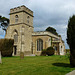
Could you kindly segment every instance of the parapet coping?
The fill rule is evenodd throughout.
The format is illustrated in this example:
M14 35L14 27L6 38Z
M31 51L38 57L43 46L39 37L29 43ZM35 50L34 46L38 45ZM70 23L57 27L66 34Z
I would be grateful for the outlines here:
M33 17L35 17L33 15L33 11L32 11L28 8L26 6L22 5L23 6L14 7L16 8L11 8L10 11L9 15L21 12L24 12L28 14ZM30 12L28 12L24 10L23 9L18 11L17 8L21 9L21 7L23 7L27 10ZM13 10L16 9L16 11Z
M25 8L33 13L33 11L32 11L27 7L23 5L21 6L20 6L13 8L9 9L14 11L14 9L21 8L21 7L25 7Z
M55 35L50 32L46 31L36 31L38 32L34 32L33 31L32 36L42 35L46 35L56 38L61 38L59 36Z

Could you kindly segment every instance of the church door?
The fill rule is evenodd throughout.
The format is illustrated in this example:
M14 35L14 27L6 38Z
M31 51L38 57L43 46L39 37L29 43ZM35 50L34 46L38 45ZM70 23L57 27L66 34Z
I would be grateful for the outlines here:
M16 55L17 51L17 46L14 46L14 55Z

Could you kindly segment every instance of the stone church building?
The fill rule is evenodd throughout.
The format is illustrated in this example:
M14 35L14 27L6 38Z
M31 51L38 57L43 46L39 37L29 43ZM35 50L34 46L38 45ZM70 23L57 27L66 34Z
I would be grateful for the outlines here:
M44 49L49 48L47 47L53 46L54 49L55 47L55 51L57 55L64 55L65 50L65 46L63 41L62 40L61 36L58 36L46 31L42 31L36 32L32 31L34 30L33 23L33 16L34 18L33 13L33 11L32 11L25 6L24 5L22 6L10 9L10 23L7 29L6 33L5 38L9 38L14 39L13 56L14 55L20 55L20 52L24 52L24 55L33 55L31 54L35 55L39 55L41 54L41 50Z

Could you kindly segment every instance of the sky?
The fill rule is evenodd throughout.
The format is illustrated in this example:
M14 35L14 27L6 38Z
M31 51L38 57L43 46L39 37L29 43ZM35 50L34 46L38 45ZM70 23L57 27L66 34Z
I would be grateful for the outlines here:
M34 12L34 21L33 23L34 27L34 31L44 31L47 27L51 26L49 27L54 27L57 31L59 35L61 35L63 40L64 40L66 48L69 48L66 42L67 35L66 37L67 29L68 21L71 16L75 14L75 0L6 0L8 1L4 0L0 0L0 15L4 16L8 18L9 18L10 9L16 7L23 5L24 5L30 9ZM4 38L5 33L0 27L0 38Z

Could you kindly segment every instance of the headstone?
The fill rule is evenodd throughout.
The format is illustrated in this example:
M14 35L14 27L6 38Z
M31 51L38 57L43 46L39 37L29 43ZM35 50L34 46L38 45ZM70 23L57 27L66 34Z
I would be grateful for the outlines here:
M0 53L0 63L2 63L1 58L1 50Z
M24 59L24 53L22 52L20 52L20 58L23 59Z

